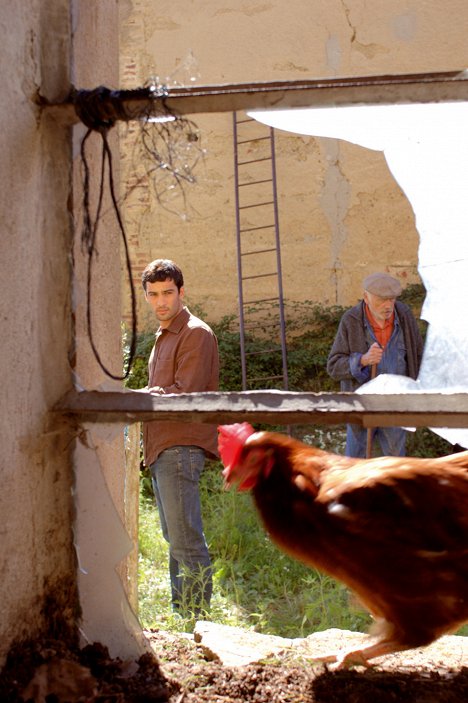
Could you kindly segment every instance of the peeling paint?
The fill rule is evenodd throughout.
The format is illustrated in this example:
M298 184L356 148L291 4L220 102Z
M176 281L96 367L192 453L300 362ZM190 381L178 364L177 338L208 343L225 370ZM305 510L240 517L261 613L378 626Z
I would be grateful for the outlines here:
M392 20L392 26L394 35L399 41L408 42L413 40L417 31L417 16L413 13L407 13L394 17Z
M140 624L132 609L117 570L119 564L133 548L133 543L123 525L108 488L96 449L102 442L102 436L90 429L92 435L90 448L78 440L75 450L75 492L76 514L74 541L79 562L78 583L82 613L80 632L84 644L105 640L112 657L138 658L147 648Z
M182 26L170 17L157 17L152 28L156 31L170 31L179 30Z
M388 54L390 50L388 48L378 44L372 43L366 44L356 41L353 44L353 48L364 56L368 59L372 59L380 55Z
M274 5L270 3L261 4L252 6L252 3L243 3L241 7L237 8L222 8L218 10L214 13L215 16L232 13L236 13L241 14L248 16L253 16L262 13L267 12L274 9Z
M335 73L338 72L342 57L342 52L338 35L330 35L327 40L326 45L326 58L328 67Z
M291 71L295 72L310 73L310 68L302 65L298 65L291 61L287 61L285 62L281 62L274 64L273 68L276 70L289 72Z

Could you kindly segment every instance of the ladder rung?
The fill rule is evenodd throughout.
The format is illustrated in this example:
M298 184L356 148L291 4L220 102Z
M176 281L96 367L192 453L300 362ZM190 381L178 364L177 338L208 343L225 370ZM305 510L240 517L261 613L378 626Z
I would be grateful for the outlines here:
M275 347L277 348L272 348L270 349L252 352L245 352L246 357L247 356L251 356L258 355L275 353L283 351L281 347Z
M264 140L268 140L272 137L268 136L263 136L265 137L253 137L249 139L239 140L237 141L238 145L245 144L258 141Z
M245 301L243 302L243 306L250 304L255 304L264 302L277 301L279 300L278 295L274 297L268 298L255 300Z
M272 380L281 378L282 380L283 376L281 375L273 375L271 376L253 377L247 379L247 382L261 381L266 380Z
M241 256L246 256L254 254L266 253L276 251L275 247L271 248L263 249L259 250L255 250L241 253Z
M248 117L243 119L237 120L236 118L236 124L241 124L251 122L252 122L256 121L252 118L248 118Z
M241 229L240 230L241 233L248 232L256 231L258 230L270 228L274 228L276 224L272 224L270 225L258 226L256 227Z
M276 270L275 272L269 273L259 274L248 276L242 277L242 281L254 279L262 277L267 277L276 276L277 274Z
M265 323L262 323L260 326L259 323L254 323L244 324L244 330L253 329L258 329L259 325L262 329L265 328L272 327L276 327L280 325L279 321L275 322Z
M240 166L264 161L271 161L271 155L270 157L266 157L257 159L249 160L247 161L237 162L239 167Z
M258 203L239 207L239 210L249 209L254 207L258 207L267 205L271 205L274 204L274 201L265 201L267 202Z
M272 181L272 179L263 179L265 180L260 180L242 183L238 184L238 187L242 187L247 186L260 184L265 183L271 183Z

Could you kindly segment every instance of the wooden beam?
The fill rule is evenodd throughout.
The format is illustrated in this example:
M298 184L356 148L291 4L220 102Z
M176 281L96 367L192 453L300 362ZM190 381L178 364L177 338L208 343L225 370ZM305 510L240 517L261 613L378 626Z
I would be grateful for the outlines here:
M150 114L159 115L169 112L178 115L229 112L244 110L305 107L327 107L351 105L367 105L461 101L468 101L468 70L431 73L296 80L180 87L160 86L151 92L147 87L134 90L112 90L102 87L92 90L73 90L65 103L53 105L43 102L42 107L55 116L70 123L77 122L86 115L100 114L102 119L110 123L120 120L127 121L139 117L145 110L148 114L148 100L154 104Z
M227 423L244 422L290 425L299 424L333 425L351 422L367 427L389 426L468 428L468 393L445 394L425 393L382 395L343 393L297 393L277 390L207 393L195 393L161 396L142 391L127 391L118 392L103 392L93 391L71 392L55 407L55 412L74 418L79 422L107 423L120 422L126 424L149 420L167 421L171 420L208 423Z

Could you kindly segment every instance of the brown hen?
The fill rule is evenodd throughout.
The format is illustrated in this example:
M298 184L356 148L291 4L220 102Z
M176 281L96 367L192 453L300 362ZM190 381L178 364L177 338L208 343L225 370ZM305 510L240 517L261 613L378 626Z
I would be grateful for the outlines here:
M247 423L219 426L219 444L226 486L236 484L239 490L251 490L265 527L275 543L291 556L340 580L354 592L376 621L371 634L379 636L377 641L361 650L349 652L339 662L340 667L362 664L375 657L429 644L442 635L455 630L468 621L468 451L433 459L406 457L382 457L370 459L352 459L320 450L278 433L257 432ZM327 661L339 661L334 654Z

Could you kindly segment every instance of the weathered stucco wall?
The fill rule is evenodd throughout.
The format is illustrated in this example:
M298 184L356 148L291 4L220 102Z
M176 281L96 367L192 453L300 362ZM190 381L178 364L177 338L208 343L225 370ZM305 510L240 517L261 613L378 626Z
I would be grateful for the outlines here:
M67 205L70 192L70 133L44 114L35 103L38 92L52 100L64 99L69 89L70 31L68 1L52 3L6 2L0 6L1 50L2 58L0 120L2 126L0 207L2 252L0 259L2 293L0 299L2 362L0 532L0 665L11 644L47 631L62 635L74 627L77 607L75 565L71 526L73 512L71 490L70 431L66 426L50 418L49 411L71 384L68 356L72 338L70 307L70 249L72 238L71 218Z
M123 426L98 427L87 425L74 454L76 517L74 535L79 557L78 585L82 615L80 626L83 641L101 641L107 645L112 656L130 657L140 651L139 628L130 606L137 607L137 517L139 464L130 446L125 450ZM121 323L120 231L111 201L108 174L106 170L102 211L95 238L95 250L92 257L90 297L92 338L102 364L113 377L122 376ZM74 32L73 37L73 82L76 88L89 90L104 85L111 88L119 86L119 55L118 0L101 0L97 2L82 1L73 3ZM111 378L102 368L92 349L87 320L87 299L88 255L81 241L83 218L83 166L79 149L87 130L83 124L76 124L73 130L74 160L74 206L75 224L73 292L76 350L73 372L77 388L108 390L122 388L122 382ZM87 138L85 151L90 173L89 195L91 216L96 213L101 181L102 138L100 134L94 133ZM117 194L119 186L118 131L112 128L107 135L113 158L113 181ZM136 428L132 427L128 436L134 438Z
M108 539L107 552L115 554L114 535L85 501L77 507L77 479L93 460L93 478L102 474L109 479L95 499L100 508L112 493L111 509L123 519L126 492L123 429L118 427L114 438L91 441L91 429L77 437L77 430L51 411L76 380L83 387L94 387L106 380L91 353L85 327L85 259L80 242L81 222L79 144L84 132L81 124L71 128L60 118L60 111L39 107L38 96L56 104L68 96L71 85L88 89L103 84L118 86L117 0L33 2L8 0L0 5L1 56L2 60L0 119L3 131L0 146L0 226L2 246L0 261L1 294L0 298L2 378L0 492L0 670L11 646L45 636L77 640L81 611L86 612L82 588L78 589L75 545L79 532L75 517L81 510L95 534L105 534ZM114 221L108 217L103 224L104 236L98 242L100 258L95 267L93 318L94 331L105 362L117 373L121 373L120 332L120 286L119 233ZM106 645L113 626L104 606L93 633ZM91 167L99 166L100 143L93 136L89 150ZM117 626L121 628L122 607L119 593ZM94 590L99 593L96 574L92 573ZM121 576L127 577L126 564L120 565ZM112 146L117 153L117 135L112 136ZM114 573L118 557L107 569ZM97 554L97 561L103 561L103 551ZM118 162L116 158L116 181L118 185Z
M334 0L240 3L210 0L201 4L178 1L124 0L120 3L121 21L121 85L128 88L141 85L154 74L162 81L188 83L192 73L201 84L450 70L463 69L468 63L465 29L468 7L463 0L451 0L441 5L437 0L353 1ZM277 131L277 170L285 297L290 300L312 299L327 304L352 304L359 297L362 278L372 270L386 268L406 282L418 282L417 265L418 236L411 207L390 174L383 155L338 140L296 136ZM143 183L128 196L125 212L134 250L136 278L146 262L160 256L177 259L186 274L187 300L200 302L211 319L236 310L237 298L232 120L231 114L196 116L206 154L196 170L198 184L185 188L189 203L186 219L167 212L151 196L151 185ZM122 144L124 173L122 183L134 182L133 134L126 132ZM182 199L173 198L169 205L185 215ZM198 66L182 67L191 50ZM151 319L141 307L141 327Z

